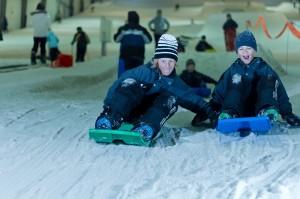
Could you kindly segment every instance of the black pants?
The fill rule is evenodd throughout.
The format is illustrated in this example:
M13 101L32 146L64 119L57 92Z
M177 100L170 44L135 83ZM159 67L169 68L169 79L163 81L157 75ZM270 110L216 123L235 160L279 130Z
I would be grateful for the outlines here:
M124 80L122 85L117 88L115 93L113 94L112 99L109 103L104 105L109 107L112 118L117 117L123 117L126 122L134 123L144 122L151 126L157 134L166 121L177 111L177 105L176 98L168 93L162 93L150 95L145 95L145 93L148 88L146 88L138 82L134 82L130 84Z
M87 50L87 46L78 46L77 44L76 58L76 62L84 62L85 60L85 55Z
M35 37L33 38L34 42L31 54L31 60L32 64L36 64L36 54L38 50L38 47L40 47L40 59L42 63L45 63L46 61L46 44L47 38L45 37Z
M154 34L155 44L155 49L157 47L159 39L162 35L163 34Z
M50 54L49 52L50 56L50 60L52 61L56 60L59 54L60 54L60 50L59 52L58 48L50 48Z
M261 110L268 107L278 107L277 100L275 99L276 87L276 79L272 76L267 77L261 76L250 82L242 78L241 82L237 84L230 83L228 92L226 93L222 107L222 111L228 112L232 114L236 114L241 117L256 116L259 112Z

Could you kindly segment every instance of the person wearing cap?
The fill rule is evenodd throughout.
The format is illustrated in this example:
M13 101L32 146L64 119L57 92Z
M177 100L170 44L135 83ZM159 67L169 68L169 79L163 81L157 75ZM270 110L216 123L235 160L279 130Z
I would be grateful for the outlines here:
M257 49L256 39L250 31L247 30L240 33L235 40L236 52L238 57L234 62L222 75L214 89L210 103L212 107L215 111L220 112L219 119L226 119L236 117L244 117L262 115L268 116L272 122L276 122L279 118L279 115L292 126L299 126L300 122L299 117L292 112L292 107L282 82L276 72L261 58L255 56Z
M151 35L147 30L147 29L139 24L139 14L135 11L129 11L126 24L120 27L114 37L115 42L120 42L120 51L119 62L124 63L124 68L119 68L119 72L118 77L125 71L136 67L144 64L145 52L145 44L151 43L152 39Z
M179 75L182 80L188 85L193 88L196 94L202 97L206 97L205 98L209 97L211 93L211 89L209 88L207 88L207 83L213 84L216 85L217 81L210 77L204 74L197 71L195 67L196 67L196 64L194 60L192 59L188 59L186 62L186 69L182 71L183 72Z
M211 120L212 124L215 122L217 116L215 112L211 110L209 104L203 100L200 96L196 95L193 90L182 81L176 73L175 66L178 59L178 51L177 53L178 44L176 39L173 35L167 34L163 34L160 38L152 61L146 64L125 72L113 84L109 89L104 102L103 110L99 117L96 119L95 126L96 129L118 129L122 122L129 122L134 124L132 131L140 132L144 139L149 141L154 138L166 121L176 112L179 105L196 113L201 112L205 112Z

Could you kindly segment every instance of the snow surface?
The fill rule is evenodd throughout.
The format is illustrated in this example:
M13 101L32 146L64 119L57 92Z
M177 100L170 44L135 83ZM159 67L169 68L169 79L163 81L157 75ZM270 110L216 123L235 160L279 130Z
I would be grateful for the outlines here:
M115 79L116 68L115 63L118 53L99 59L91 59L70 69L53 69L41 66L13 72L0 73L1 104L0 111L0 198L13 199L41 198L45 199L72 198L167 198L216 199L230 198L291 199L298 198L300 193L300 132L296 128L273 135L256 137L252 135L239 141L229 142L213 130L200 131L195 128L191 128L189 124L193 114L182 110L169 120L168 126L181 128L181 136L176 145L168 147L158 146L151 148L133 146L97 144L88 139L88 129L94 126L95 119L102 109L102 102L108 87ZM195 58L198 68L217 79L234 58L235 54L222 52L197 54L191 51L194 47L189 45L188 52L179 56L178 71L182 70L186 59L190 57ZM288 67L288 75L279 72L287 89L296 113L300 113L299 58L294 56ZM19 36L27 32L17 32L7 37L18 41ZM9 64L13 61L1 59L1 65ZM31 40L23 43L24 46L31 46ZM66 20L69 25L79 20ZM212 37L216 39L216 33L211 33ZM62 25L56 26L63 32ZM219 45L222 46L223 40L219 40ZM9 38L7 43L14 43ZM61 42L69 44L69 40ZM111 51L118 47L112 46ZM96 21L90 18L92 24ZM147 56L151 56L151 50Z

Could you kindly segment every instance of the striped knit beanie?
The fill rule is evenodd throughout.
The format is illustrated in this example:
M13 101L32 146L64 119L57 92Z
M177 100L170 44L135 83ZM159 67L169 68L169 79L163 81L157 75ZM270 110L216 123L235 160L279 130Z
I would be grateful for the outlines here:
M178 59L177 53L178 45L176 38L172 35L168 34L163 34L160 38L157 45L154 56L155 59L164 58L171 58L177 61Z

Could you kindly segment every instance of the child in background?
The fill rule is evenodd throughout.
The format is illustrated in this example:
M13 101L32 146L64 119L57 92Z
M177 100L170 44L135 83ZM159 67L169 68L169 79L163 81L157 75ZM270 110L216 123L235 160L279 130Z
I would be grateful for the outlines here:
M206 97L205 98L209 97L211 93L211 89L207 88L207 85L205 84L210 83L216 85L217 81L210 77L199 72L195 69L196 65L194 60L192 59L188 59L186 62L186 69L182 71L181 75L180 73L180 78L188 85L193 88L196 94L202 97Z
M49 49L50 53L51 67L55 67L55 60L59 57L57 56L61 53L60 52L58 48L59 39L58 38L56 34L50 29L49 30L47 37L48 46L50 50Z
M204 35L202 35L201 39L197 44L195 48L196 51L199 52L208 52L206 51L212 52L216 50L206 41L206 36Z
M178 77L175 70L175 66L178 59L177 53L178 45L176 38L168 34L163 34L158 41L158 45L155 51L153 63L149 63L127 71L120 76L119 80L115 81L109 90L104 101L104 110L97 119L95 125L95 129L118 129L124 121L129 122L134 124L132 131L139 132L144 139L148 141L154 138L164 124L177 110L177 106L179 105L196 113L203 112L210 118L213 125L216 118L215 112L211 110L209 105Z
M255 38L250 31L247 30L240 33L237 37L235 42L236 50L238 58L236 60L223 74L218 82L212 95L211 105L215 111L220 112L219 119L224 119L236 117L242 117L262 115L267 115L274 123L278 120L280 115L286 122L292 126L300 126L300 119L292 111L292 106L290 102L285 89L277 73L260 57L255 57L257 46Z
M85 57L87 50L87 46L90 42L90 40L86 32L83 31L82 27L77 27L77 32L74 34L73 39L71 43L72 47L76 42L76 62L83 62L85 61Z

